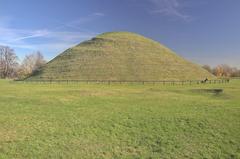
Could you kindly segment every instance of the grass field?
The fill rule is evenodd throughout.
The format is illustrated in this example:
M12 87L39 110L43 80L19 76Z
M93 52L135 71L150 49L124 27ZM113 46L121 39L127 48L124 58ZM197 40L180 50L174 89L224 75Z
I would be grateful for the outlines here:
M0 158L144 158L177 158L236 158L240 158L240 80L234 80L227 84L198 85L186 86L174 86L130 84L119 85L89 84L29 84L15 83L7 81L0 81ZM224 93L216 94L198 89L210 89L218 88L224 89Z

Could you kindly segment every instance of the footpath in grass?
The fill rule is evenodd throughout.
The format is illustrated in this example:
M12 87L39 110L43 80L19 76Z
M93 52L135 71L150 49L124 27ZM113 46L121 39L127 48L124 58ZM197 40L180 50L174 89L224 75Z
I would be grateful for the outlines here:
M174 86L130 84L116 84L112 85L102 84L42 84L30 83L32 84L15 83L7 81L0 81L0 158L157 158L240 158L240 80L234 80L227 84L218 84ZM218 93L208 90L222 89L223 92Z

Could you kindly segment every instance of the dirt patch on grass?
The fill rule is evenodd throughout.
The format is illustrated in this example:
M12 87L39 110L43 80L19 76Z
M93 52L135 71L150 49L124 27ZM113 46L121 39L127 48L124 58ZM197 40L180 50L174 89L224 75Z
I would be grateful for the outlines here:
M192 89L191 91L195 93L202 93L213 94L218 95L223 93L225 91L222 89Z

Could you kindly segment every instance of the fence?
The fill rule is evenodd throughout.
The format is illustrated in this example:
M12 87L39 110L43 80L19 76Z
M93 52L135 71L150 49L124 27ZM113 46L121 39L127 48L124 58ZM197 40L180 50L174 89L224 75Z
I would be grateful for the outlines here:
M52 84L63 83L67 84L74 83L91 83L106 84L110 85L111 84L129 84L133 83L140 84L151 84L156 85L154 84L171 85L185 85L202 84L221 84L228 83L231 81L228 79L220 79L216 80L209 80L205 81L197 80L176 81L124 81L98 80L15 80L16 82L29 83L39 83Z
M231 77L231 79L240 79L240 77Z

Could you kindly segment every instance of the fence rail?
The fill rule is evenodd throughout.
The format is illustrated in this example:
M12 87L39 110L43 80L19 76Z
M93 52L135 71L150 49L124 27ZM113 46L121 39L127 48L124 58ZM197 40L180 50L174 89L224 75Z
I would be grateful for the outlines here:
M195 80L177 81L123 81L105 80L53 80L49 79L51 80L15 80L15 82L30 83L43 83L47 84L62 83L70 84L71 83L96 83L101 84L99 83L106 84L125 84L130 83L143 84L155 84L172 85L184 85L201 84L217 84L223 83L221 84L228 83L231 81L228 79L208 80L207 81Z

